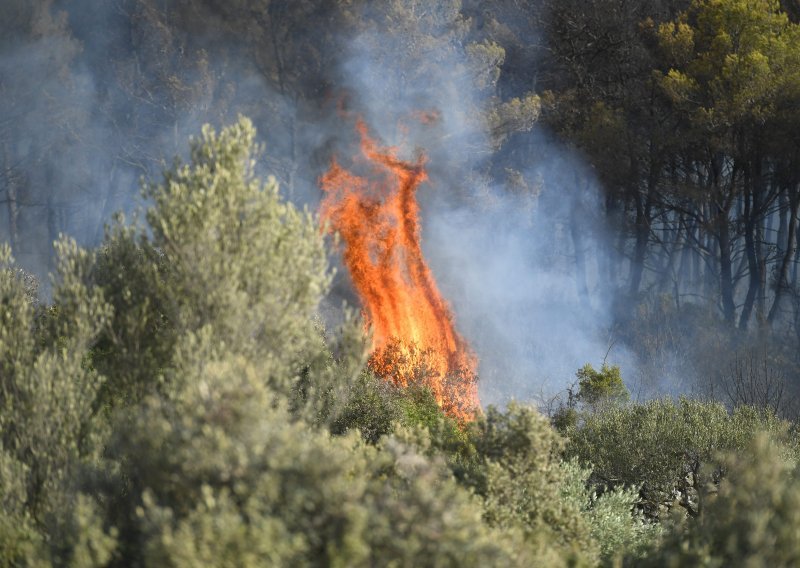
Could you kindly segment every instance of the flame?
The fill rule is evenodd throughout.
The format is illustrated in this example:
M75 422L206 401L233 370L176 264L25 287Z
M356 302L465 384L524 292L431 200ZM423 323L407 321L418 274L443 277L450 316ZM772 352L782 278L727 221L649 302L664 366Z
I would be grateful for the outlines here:
M422 384L430 388L443 411L461 420L471 420L479 409L476 376L477 359L465 341L455 330L451 310L441 294L423 256L420 241L419 209L416 197L418 187L428 179L425 167L426 158L421 154L414 163L398 159L396 148L383 147L370 137L365 122L359 118L355 126L360 136L360 154L352 162L365 175L357 175L346 169L334 158L329 169L319 180L325 195L321 208L321 217L331 230L339 233L343 246L343 258L362 303L365 322L372 330L373 345L369 365L376 374L399 385Z

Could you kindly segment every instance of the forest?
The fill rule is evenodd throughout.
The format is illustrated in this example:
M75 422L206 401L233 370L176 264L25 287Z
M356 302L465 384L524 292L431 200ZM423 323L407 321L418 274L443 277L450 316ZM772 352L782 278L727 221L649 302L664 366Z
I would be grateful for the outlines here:
M0 566L792 566L800 564L800 8L798 0L148 0L1 0L0 25Z

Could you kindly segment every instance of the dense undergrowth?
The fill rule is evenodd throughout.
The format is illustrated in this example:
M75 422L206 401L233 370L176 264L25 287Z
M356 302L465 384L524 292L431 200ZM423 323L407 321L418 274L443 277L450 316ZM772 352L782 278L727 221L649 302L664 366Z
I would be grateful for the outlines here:
M0 554L1 566L534 566L795 564L800 554L800 483L797 478L798 446L792 426L765 410L689 400L630 403L617 368L580 369L580 392L551 418L524 404L489 409L466 425L444 416L425 387L394 388L365 370L365 341L358 319L348 318L339 330L325 330L314 315L329 283L325 245L315 218L282 201L274 181L260 182L254 174L255 132L246 119L218 134L208 128L192 146L191 160L167 172L162 183L145 188L151 207L135 220L115 219L98 249L82 250L67 238L58 243L59 267L49 304L39 300L35 281L15 266L6 247L0 259Z

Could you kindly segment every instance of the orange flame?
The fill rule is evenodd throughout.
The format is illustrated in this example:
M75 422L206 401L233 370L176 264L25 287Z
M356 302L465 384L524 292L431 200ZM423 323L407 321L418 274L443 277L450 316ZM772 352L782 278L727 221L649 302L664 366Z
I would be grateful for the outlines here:
M396 149L382 147L368 135L366 123L359 119L356 125L360 138L361 155L353 160L355 166L364 167L365 175L359 176L347 170L335 158L319 182L325 194L321 209L322 220L328 222L330 230L340 233L343 244L343 257L363 306L365 323L373 329L373 350L369 365L376 374L401 386L422 383L431 389L439 405L449 414L461 420L470 420L479 409L476 376L477 359L465 341L455 330L451 310L441 295L431 272L424 259L420 243L419 209L416 198L417 187L428 179L424 166L426 159L422 154L414 164L398 158Z

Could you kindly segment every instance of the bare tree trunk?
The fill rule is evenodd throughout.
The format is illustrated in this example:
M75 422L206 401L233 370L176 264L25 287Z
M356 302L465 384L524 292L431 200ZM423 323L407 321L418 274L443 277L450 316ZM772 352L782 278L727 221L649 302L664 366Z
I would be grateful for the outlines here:
M634 297L638 294L640 287L649 245L651 228L651 216L656 188L658 172L658 166L651 154L647 179L646 193L643 197L640 191L636 190L639 183L636 168L632 168L631 181L635 190L635 204L636 208L634 253L631 262L631 272L629 292L630 296Z
M780 192L779 199L778 216L779 214L779 227L776 242L778 256L782 258L785 252L785 248L784 244L788 242L787 236L789 219L789 212L791 208L789 196L790 189L788 188Z
M298 145L297 138L298 97L295 95L293 98L293 106L290 119L291 123L290 128L290 161L289 170L287 176L287 182L288 186L286 189L289 198L293 197L296 174L299 166L297 149Z
M3 144L4 171L4 176L6 183L6 199L9 222L9 239L12 250L15 254L19 252L19 215L18 192L17 178L13 166L7 144Z
M19 252L19 229L18 225L19 215L18 199L16 182L12 176L8 182L7 200L9 220L9 233L10 243L12 250L15 254Z
M576 204L572 209L570 217L570 229L575 255L576 281L578 295L581 301L588 307L590 303L588 287L586 277L586 264L583 241L581 231L581 224L584 217L579 199ZM580 183L576 176L575 184Z
M719 278L720 266L720 259L719 255L714 255L710 254L718 246L718 239L710 231L706 231L706 249L709 253L709 257L707 262L703 264L704 268L705 297L710 298L715 298L719 293L720 282Z
M726 214L725 219L720 221L719 226L719 249L720 255L719 260L720 264L719 277L721 298L723 313L725 321L732 325L735 323L736 309L734 298L734 291L732 269L730 229ZM720 216L725 213L720 212Z
M767 205L765 204L761 213L759 213L756 223L756 248L759 271L759 292L756 299L756 318L760 329L763 330L767 327L767 312L766 305L768 289L767 288L767 272L768 254L766 242L767 235L771 233L771 217L766 215Z
M739 329L747 329L749 321L758 291L760 283L759 264L757 256L757 250L755 230L755 218L756 214L754 210L757 209L756 196L748 190L744 196L744 204L745 232L744 232L746 256L747 258L749 282L746 297L742 309L739 321Z
M94 242L99 244L103 240L106 225L111 223L113 202L112 195L115 185L115 181L117 170L117 162L115 158L112 162L109 173L108 185L103 193L102 200L102 204L100 208L100 213L94 233Z
M767 319L768 326L772 326L780 310L780 303L785 292L790 286L788 279L789 267L797 252L798 209L800 205L800 184L795 184L794 188L788 192L788 225L785 233L786 243L785 247L782 246L783 252L776 281L775 295ZM797 263L795 260L794 267L793 281L797 280Z

